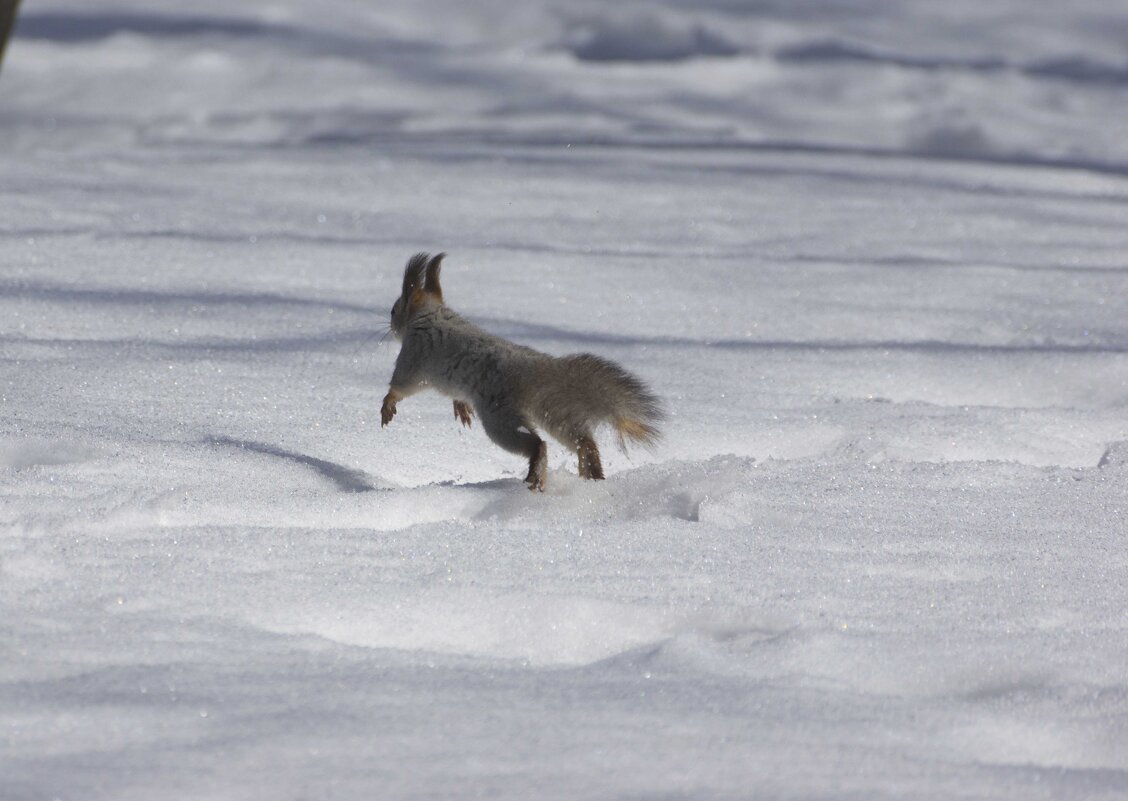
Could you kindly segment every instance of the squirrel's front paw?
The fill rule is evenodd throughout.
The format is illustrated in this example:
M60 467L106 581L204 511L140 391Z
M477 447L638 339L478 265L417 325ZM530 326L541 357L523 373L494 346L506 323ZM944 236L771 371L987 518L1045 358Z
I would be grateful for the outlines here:
M383 400L381 411L381 427L386 426L392 420L396 413L396 398L389 392Z
M458 400L453 401L454 416L466 427L471 427L472 423L473 413L471 406L466 402Z

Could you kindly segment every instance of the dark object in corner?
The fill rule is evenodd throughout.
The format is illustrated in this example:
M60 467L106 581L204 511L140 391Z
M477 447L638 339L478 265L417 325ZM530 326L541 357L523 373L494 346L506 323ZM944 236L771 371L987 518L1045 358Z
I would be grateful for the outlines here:
M13 29L18 8L19 0L0 0L0 66L2 66L4 50Z

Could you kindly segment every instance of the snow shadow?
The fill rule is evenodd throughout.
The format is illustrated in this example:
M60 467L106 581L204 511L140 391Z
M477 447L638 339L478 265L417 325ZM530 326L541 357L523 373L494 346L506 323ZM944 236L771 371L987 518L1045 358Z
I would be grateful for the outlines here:
M614 18L599 18L587 21L571 33L565 48L581 61L604 62L663 62L678 61L696 57L723 57L739 55L741 48L724 37L698 24L684 24L655 15L641 14Z
M26 13L18 18L15 35L20 38L47 40L68 43L94 41L107 38L120 33L131 33L153 37L168 38L207 35L248 36L261 36L273 29L287 30L283 27L246 19L197 16L184 16L119 11L104 13L76 13L46 12Z
M1053 79L1076 83L1109 86L1121 86L1128 82L1128 65L1105 63L1083 55L1068 55L1023 63L1012 63L1002 58L991 56L980 58L957 58L941 56L925 56L887 51L837 39L827 39L798 44L778 50L774 55L780 63L828 65L846 63L863 64L933 72L940 71L959 71L984 74L992 74L1011 71L1032 79Z
M289 296L274 293L237 291L219 292L184 290L169 290L165 291L119 287L102 287L59 284L45 281L19 280L0 282L0 298L32 299L46 302L154 306L281 306L304 307L365 314L377 313L375 307L348 302Z
M1047 343L1043 342L1009 343L969 342L954 342L939 340L904 340L812 339L808 340L698 339L688 337L663 335L651 336L613 333L608 331L585 332L503 318L485 318L482 322L489 328L517 341L550 341L573 342L583 345L687 348L702 348L743 351L854 352L886 351L933 354L976 354L995 355L1031 353L1040 354L1128 354L1128 343L1109 341Z
M380 489L363 471L311 456L264 443L227 437L214 437L206 441L208 445L236 448L291 461L310 468L323 477L334 483L342 492L353 493L367 492Z
M69 12L32 12L19 15L13 37L73 44L96 42L121 34L127 34L169 40L197 37L219 37L260 42L285 48L305 55L343 57L369 62L384 62L433 50L432 43L403 41L388 37L338 34L330 31L244 17L154 13L135 11Z

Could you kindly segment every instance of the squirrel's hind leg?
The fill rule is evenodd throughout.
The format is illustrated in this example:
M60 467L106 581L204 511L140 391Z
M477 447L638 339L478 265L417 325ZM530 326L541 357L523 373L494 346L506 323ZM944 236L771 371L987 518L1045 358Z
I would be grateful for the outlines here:
M604 476L598 447L590 435L586 435L578 439L577 448L579 474L581 478L588 479L603 480Z
M547 466L547 445L545 441L540 440L535 453L530 456L530 465L525 481L531 491L543 491L545 487Z
M507 451L523 455L529 459L529 470L525 480L531 491L544 490L547 468L547 444L518 415L507 410L478 407L478 412L485 432L493 442Z

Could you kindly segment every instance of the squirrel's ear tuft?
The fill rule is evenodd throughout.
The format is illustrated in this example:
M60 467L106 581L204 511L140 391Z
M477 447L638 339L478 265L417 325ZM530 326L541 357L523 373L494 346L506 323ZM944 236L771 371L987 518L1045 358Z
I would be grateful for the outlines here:
M413 293L423 289L424 276L430 257L429 253L421 252L411 257L407 263L405 270L401 297L410 298Z
M426 269L425 281L423 289L425 293L433 295L440 302L442 302L442 291L440 283L440 278L441 264L446 254L444 253L439 253L428 261Z
M413 255L406 265L402 292L403 309L410 315L429 300L442 304L442 294L439 278L442 260L446 254L442 253L432 257L428 253L423 252Z

